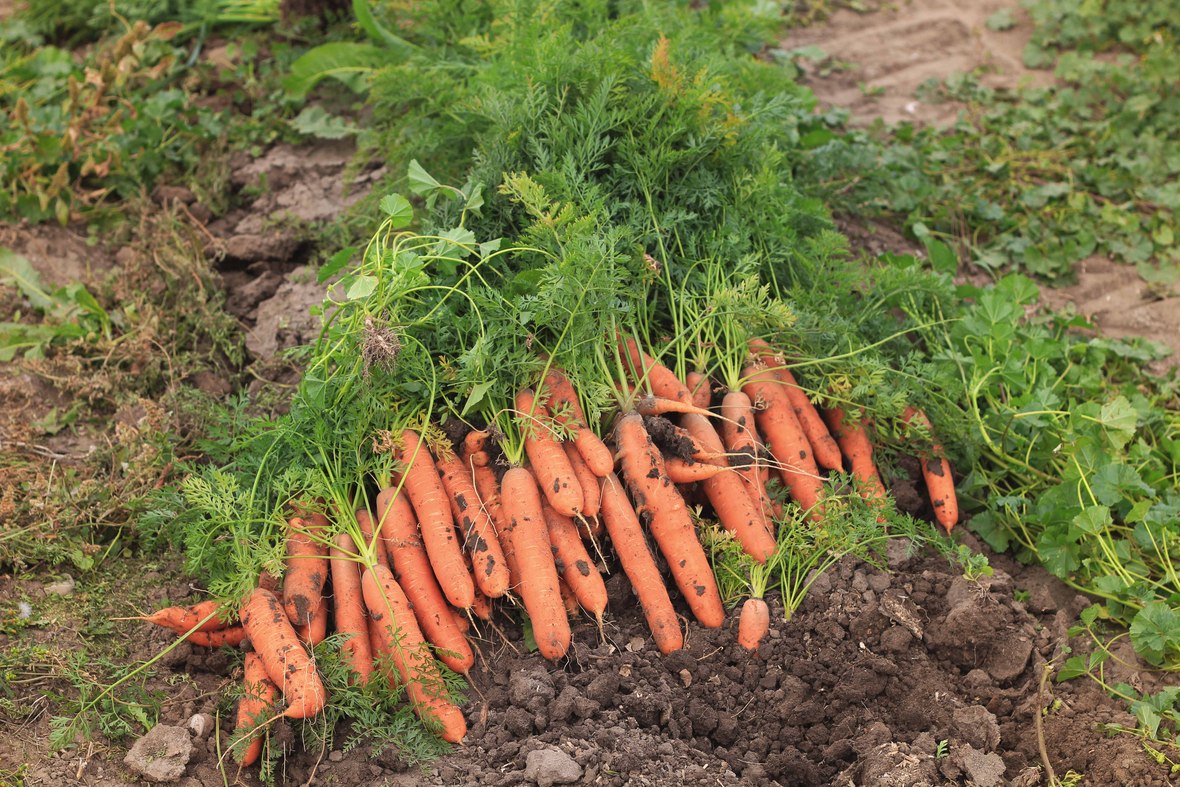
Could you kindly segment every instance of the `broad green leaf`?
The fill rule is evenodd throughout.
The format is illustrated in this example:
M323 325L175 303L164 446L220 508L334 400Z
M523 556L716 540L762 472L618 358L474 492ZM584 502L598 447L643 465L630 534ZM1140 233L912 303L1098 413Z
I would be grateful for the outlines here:
M1180 648L1180 615L1166 603L1161 601L1154 601L1144 606L1133 618L1130 627L1130 637L1137 653L1154 666L1163 666L1168 652Z
M413 218L413 209L408 200L401 195L395 193L384 196L380 202L380 209L385 213L393 227L398 229L408 226Z
M1102 406L1099 419L1106 431L1109 438L1114 446L1119 449L1123 447L1133 438L1137 423L1138 417L1136 412L1130 403L1124 396L1120 396Z
M335 253L319 270L317 277L318 283L324 283L343 268L351 259L357 251L357 247L353 246L349 246Z
M40 276L32 266L28 259L0 246L0 282L10 283L17 287L33 306L39 310L46 311L54 308L55 302L40 280Z
M287 122L296 130L303 135L324 139L341 139L359 133L359 128L345 119L328 113L321 105L306 107L294 118Z
M361 275L356 278L348 288L346 295L348 300L358 300L366 298L375 291L378 281L376 277L367 275Z
M428 173L425 170L415 158L410 163L408 169L408 178L410 186L410 190L415 194L420 195L424 195L442 187L441 183Z
M1084 533L1093 535L1103 533L1113 522L1109 507L1100 505L1088 507L1072 519L1072 524Z
M332 42L315 47L302 55L291 66L290 74L283 80L283 86L292 97L302 99L323 79L332 78L341 82L355 92L363 92L367 87L367 79L378 68L398 61L389 51L372 45L352 42Z
M469 412L480 405L487 393L495 385L494 381L487 381L474 385L460 414L460 418L466 417Z

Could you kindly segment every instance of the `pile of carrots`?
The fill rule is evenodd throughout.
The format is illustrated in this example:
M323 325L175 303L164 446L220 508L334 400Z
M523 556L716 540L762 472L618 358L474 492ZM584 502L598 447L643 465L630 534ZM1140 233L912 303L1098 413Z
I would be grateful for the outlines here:
M767 490L773 473L813 527L824 526L823 470L850 470L866 500L886 500L864 418L849 409L817 410L772 348L752 340L744 387L715 398L708 379L694 374L685 381L621 336L616 349L633 388L626 392L635 409L616 416L605 443L587 423L576 390L557 368L516 396L515 411L523 436L528 465L499 468L491 433L471 430L457 447L406 428L395 438L396 471L373 508L334 514L356 518L345 527L310 509L294 510L288 522L286 572L281 585L266 576L238 610L226 611L212 602L160 611L146 618L207 647L248 644L236 750L243 766L258 760L263 725L280 716L303 719L320 713L328 699L309 649L327 637L330 616L343 639L341 655L360 683L380 679L402 687L415 710L445 741L459 742L467 732L463 713L445 694L441 665L466 676L475 661L467 631L474 617L491 621L495 600L512 599L524 608L540 655L553 661L564 657L571 644L570 618L583 608L602 626L608 596L596 554L609 542L638 599L655 642L663 655L683 647L684 633L659 565L665 564L677 591L700 626L718 628L726 618L721 596L687 501L702 501L751 558L763 564L775 552L784 509ZM919 455L936 518L949 531L959 518L950 467L936 443ZM751 598L742 609L737 641L755 651L770 625L765 601ZM924 413L910 408L903 419L932 429Z

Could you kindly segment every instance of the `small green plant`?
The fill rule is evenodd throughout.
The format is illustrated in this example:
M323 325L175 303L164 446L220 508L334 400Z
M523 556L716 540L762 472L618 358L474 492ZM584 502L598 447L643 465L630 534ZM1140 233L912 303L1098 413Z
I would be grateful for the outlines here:
M955 558L962 572L962 576L970 581L977 581L984 577L989 577L993 575L993 570L985 554L975 552L965 545L960 544L955 553Z
M9 322L0 322L0 361L10 361L18 355L33 358L43 357L48 346L78 340L93 343L101 339L110 340L112 336L112 321L110 316L83 284L76 282L55 290L48 289L28 260L0 246L0 284L9 284L16 287L42 319L40 323L28 322L19 313Z
M936 760L941 760L946 758L949 753L949 739L942 739L937 742L934 756Z

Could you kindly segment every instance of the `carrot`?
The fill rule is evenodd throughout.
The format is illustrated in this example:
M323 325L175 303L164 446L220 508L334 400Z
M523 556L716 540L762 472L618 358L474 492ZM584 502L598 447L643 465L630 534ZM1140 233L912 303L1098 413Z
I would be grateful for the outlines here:
M374 528L373 519L367 510L361 509L356 512L356 520L365 544L374 544ZM375 559L378 564L389 566L389 561L384 541L378 534L375 543ZM349 544L353 543L350 538ZM355 545L353 545L355 554Z
M177 606L164 608L146 616L137 616L126 618L115 618L119 620L142 620L168 629L181 635L194 629L198 632L209 632L223 629L229 626L228 622L222 619L223 611L219 602L209 599L186 608ZM203 623L202 620L214 612L218 614Z
M474 603L471 610L477 618L486 621L491 621L493 610L492 600L477 590Z
M450 612L457 630L466 637L470 630L471 626L470 620L461 612L451 607Z
M391 487L378 495L378 510L385 512L379 524L389 549L393 576L409 601L418 625L427 640L440 650L439 658L457 673L466 674L474 664L474 655L467 640L456 628L448 605L433 571L411 506L404 495L394 494L395 490ZM464 562L461 570L470 579Z
M747 381L743 390L760 409L756 411L756 423L760 432L767 441L770 450L780 466L779 471L792 496L815 522L821 514L818 504L822 489L818 468L811 454L811 447L785 394L784 387L768 369L748 367L742 372Z
M680 413L695 413L707 416L711 413L706 409L693 404L686 404L680 401L652 396L639 396L635 402L635 410L643 416L656 416Z
M569 586L564 577L559 576L559 590L564 611L568 620L574 620L578 619L581 607L575 592Z
M556 421L572 432L574 445L596 477L602 477L613 470L613 457L610 451L602 441L588 426L575 389L564 373L556 369L550 369L543 382L543 392L546 397L546 405Z
M473 454L481 453L486 454L486 447L490 434L485 430L471 430L464 438L463 444L465 452Z
M241 615L244 629L265 667L268 676L283 693L287 708L283 715L292 718L307 718L318 714L327 700L327 694L311 659L296 637L295 632L278 599L269 591L256 589L244 605Z
M751 597L744 602L739 621L738 636L737 640L739 645L749 651L756 651L769 629L769 613L768 606L762 598L755 598Z
M340 533L335 537L333 545L330 549L330 566L334 605L335 630L349 638L341 645L341 653L344 660L356 674L360 684L366 684L374 667L367 626L366 614L360 584L360 564L348 558L357 552L353 539L346 533ZM361 510L356 513L358 520L371 520L367 511Z
M448 601L455 606L464 609L471 606L474 596L474 588L471 577L463 568L463 559L445 489L428 450L415 431L407 429L403 431L403 445L402 459L405 466L404 490L420 524L422 539L433 571Z
M600 508L601 486L600 477L595 474L586 463L584 458L575 445L567 442L562 444L573 471L583 492L584 501L582 513L582 517L591 518L597 516Z
M723 398L721 410L722 419L721 434L724 446L729 454L730 464L744 480L747 491L764 517L769 520L773 514L781 514L781 508L772 501L766 491L760 456L762 445L756 430L754 410L749 397L741 391L732 391Z
M523 389L517 394L515 402L524 435L525 449L534 474L546 497L556 510L568 516L577 516L584 508L584 495L568 459L559 442L555 440L544 425L537 422L546 418L548 412L535 398L531 389Z
M542 501L542 510L556 567L563 583L569 587L580 606L592 614L601 627L603 615L607 606L607 593L605 585L594 561L587 551L573 520L557 512Z
M327 634L329 612L331 606L325 594L321 595L316 608L306 625L299 625L295 627L297 637L300 641L308 644L309 648L317 645L325 639Z
M320 523L312 519L296 516L289 520L288 525L286 569L283 586L283 605L290 622L295 625L306 625L317 610L323 595L323 590L329 573L326 547L319 541L322 531Z
M711 403L712 397L712 392L709 378L705 375L696 371L691 371L686 376L686 385L692 397L693 403L697 407L703 409L707 409Z
M834 407L824 411L824 417L844 456L848 458L852 474L862 482L862 494L869 499L885 499L886 493L872 458L873 448L868 436L863 419L849 416L843 407Z
M269 678L262 661L256 652L250 651L245 655L244 672L244 692L238 704L235 731L236 740L233 747L237 760L241 766L246 767L257 761L262 751L263 737L259 728L269 716L275 703L277 688Z
M473 481L472 471L453 453L437 460L439 474L447 493L454 518L459 525L464 540L465 550L472 562L474 583L477 589L488 597L500 597L508 590L510 576L493 522L481 502Z
M763 340L754 338L750 340L750 347L754 352L765 360L771 361L774 376L784 384L786 395L803 431L811 447L814 459L818 466L826 469L837 470L842 468L841 454L838 446L830 434L817 409L797 382L792 372L784 365L784 361Z
M392 663L416 712L423 721L437 725L441 739L458 744L466 736L467 726L461 710L442 695L443 683L437 667L425 643L406 596L390 571L381 565L364 569L362 576L362 592L378 643L376 651ZM394 675L386 674L387 681L395 682Z
M766 561L775 550L776 544L770 521L759 508L746 490L741 477L732 473L722 473L702 482L702 487L723 527L733 533L745 552L761 563ZM708 450L721 450L721 439L709 420L697 415L690 414L684 416L682 420L685 426Z
M919 451L918 456L936 519L949 533L957 523L959 515L958 506L951 466L946 458L942 455L943 449L935 438L928 451ZM922 410L907 406L903 414L903 422L908 426L916 418L933 438L933 428L927 416Z
M568 620L557 612L561 607L557 573L542 512L540 492L532 474L524 468L514 466L506 472L501 481L502 502L506 523L501 535L514 553L520 574L519 594L531 621L534 637L540 652L546 659L555 660L565 655L570 643L571 635Z
M220 630L201 632L195 632L187 637L187 641L192 645L210 648L217 648L225 646L238 647L245 638L247 634L241 626L232 626Z
M665 471L667 476L674 484L689 484L704 480L729 470L719 465L671 457L673 458L665 458Z
M646 430L654 442L676 457L714 464L723 467L729 467L724 448L705 447L694 434L662 417L644 417L643 422Z
M646 540L637 515L617 477L611 474L604 480L602 504L602 517L622 567L636 594L658 649L665 655L683 647L683 632L667 591Z
M483 466L471 466L476 488L485 510L489 515L496 529L510 577L509 588L519 587L520 575L511 542L503 536L506 525L500 494L500 483L491 467Z
M624 338L620 343L620 354L629 362L629 369L637 383L645 380L652 393L659 397L679 401L687 405L694 405L692 395L688 389L670 369L656 361L641 350L632 338Z

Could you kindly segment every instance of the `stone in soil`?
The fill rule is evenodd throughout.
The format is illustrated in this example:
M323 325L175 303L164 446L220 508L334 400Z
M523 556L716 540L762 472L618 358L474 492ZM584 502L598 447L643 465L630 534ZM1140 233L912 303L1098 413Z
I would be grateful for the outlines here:
M178 781L184 773L193 753L193 746L189 731L182 727L161 724L155 727L135 742L124 759L124 763L133 771L151 783L162 783Z
M583 769L570 755L555 747L546 747L529 752L526 758L525 778L541 787L549 787L553 785L574 783L582 777Z

